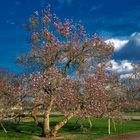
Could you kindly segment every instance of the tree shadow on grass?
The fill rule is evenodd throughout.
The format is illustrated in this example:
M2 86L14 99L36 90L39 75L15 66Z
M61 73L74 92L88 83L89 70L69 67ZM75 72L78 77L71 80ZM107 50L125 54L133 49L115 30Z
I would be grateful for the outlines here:
M106 129L105 127L101 128L96 126L98 125L92 125L94 126L90 129L88 124L87 123L83 124L85 123L78 122L77 124L75 119L71 119L73 120L68 121L68 123L62 127L59 131L60 135L61 133L63 134L80 135L105 135L108 133L104 130ZM41 127L36 126L36 125L33 121L27 122L21 122L17 124L16 122L12 121L6 121L5 120L4 125L8 132L9 135L9 133L12 134L12 132L14 137L14 134L17 135L37 136L41 137L42 133L42 131ZM55 126L59 121L63 119L62 117L57 117L53 118L52 116L52 120L50 122L51 128ZM43 125L42 121L40 125L43 126Z
M9 135L13 134L14 136L14 134L19 135L26 135L31 136L33 135L40 136L41 132L41 128L37 127L34 123L35 122L22 122L18 123L18 124L13 121L5 121L4 124L5 127L8 132L7 135L9 134ZM3 131L2 129L1 131Z

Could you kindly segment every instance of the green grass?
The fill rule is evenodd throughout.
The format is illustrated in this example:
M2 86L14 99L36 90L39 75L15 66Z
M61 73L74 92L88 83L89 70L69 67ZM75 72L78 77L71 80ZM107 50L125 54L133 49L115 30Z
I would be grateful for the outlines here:
M77 119L76 118L72 118L59 132L59 135L65 137L66 139L77 140L77 139L82 140L92 140L98 138L107 136L107 120L105 119L97 119L93 118L92 120L93 126L90 130L89 127L89 125L87 120L79 120L77 125L75 125ZM0 140L32 140L32 137L41 135L41 129L35 125L33 121L29 118L25 118L27 119L23 119L19 124L17 124L13 121L8 121L4 123L4 125L6 128L8 132L7 134L4 133L1 127L0 130ZM130 120L132 121L116 122L116 126L117 130L115 133L112 127L111 135L121 134L124 133L136 131L140 130L140 121L134 121ZM52 116L51 119L51 126L53 126L59 121L64 118L62 117L64 116ZM82 129L81 127L82 124Z
M128 116L140 116L140 112L126 112L124 113Z

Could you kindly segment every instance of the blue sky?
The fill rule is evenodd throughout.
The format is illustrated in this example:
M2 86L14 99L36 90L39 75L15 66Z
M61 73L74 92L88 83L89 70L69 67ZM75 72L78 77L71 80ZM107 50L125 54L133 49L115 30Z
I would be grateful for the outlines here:
M113 65L114 70L121 72L119 73L126 71L128 74L132 69L131 64L136 62L136 61L140 60L140 16L140 0L5 0L0 2L0 67L3 67L15 72L19 72L21 69L15 65L16 56L28 50L29 45L28 40L28 32L22 29L21 25L26 22L29 17L31 16L34 11L39 10L46 6L48 2L51 4L53 12L57 14L62 18L69 18L73 19L78 22L80 19L85 26L89 33L96 33L101 36L107 41L111 41L114 42L115 48L115 52L114 56L111 61Z

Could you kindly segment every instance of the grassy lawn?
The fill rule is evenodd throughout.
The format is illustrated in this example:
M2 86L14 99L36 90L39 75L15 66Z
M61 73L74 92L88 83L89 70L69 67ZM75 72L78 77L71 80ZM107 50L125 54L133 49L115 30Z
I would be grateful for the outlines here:
M79 139L80 140L91 140L106 136L107 136L107 120L105 119L97 119L93 118L92 120L93 126L90 130L89 127L89 125L87 120L79 120L77 125L75 125L76 120L77 120L76 118L72 118L68 123L68 124L63 127L59 132L59 135L65 137L65 139L75 140ZM8 132L6 135L0 127L0 140L33 140L31 139L35 136L39 136L41 134L41 130L40 128L35 126L34 122L29 118L25 118L27 119L23 119L19 124L17 124L13 121L9 121L4 124ZM117 130L118 131L114 132L112 127L112 130L111 135L121 134L124 133L136 131L140 130L140 121L125 121L121 122L117 122L116 125ZM51 126L55 125L59 120L63 119L63 116L52 116L51 119ZM82 125L83 127L80 126Z
M124 113L128 116L140 116L140 112L126 112Z

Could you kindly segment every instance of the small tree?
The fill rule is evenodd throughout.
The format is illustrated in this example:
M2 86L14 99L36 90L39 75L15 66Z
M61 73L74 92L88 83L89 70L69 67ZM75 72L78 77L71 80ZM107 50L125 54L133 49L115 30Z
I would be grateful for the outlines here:
M6 71L1 71L0 74L0 124L2 128L3 128L5 132L7 132L2 123L5 119L9 119L13 118L12 119L19 115L19 111L21 110L20 105L20 88L18 82L18 81L14 76L12 73L4 72Z
M135 64L134 67L133 72L124 80L125 82L125 84L127 88L127 96L126 96L129 103L128 106L127 105L125 109L127 109L129 111L138 111L140 108L140 64Z

